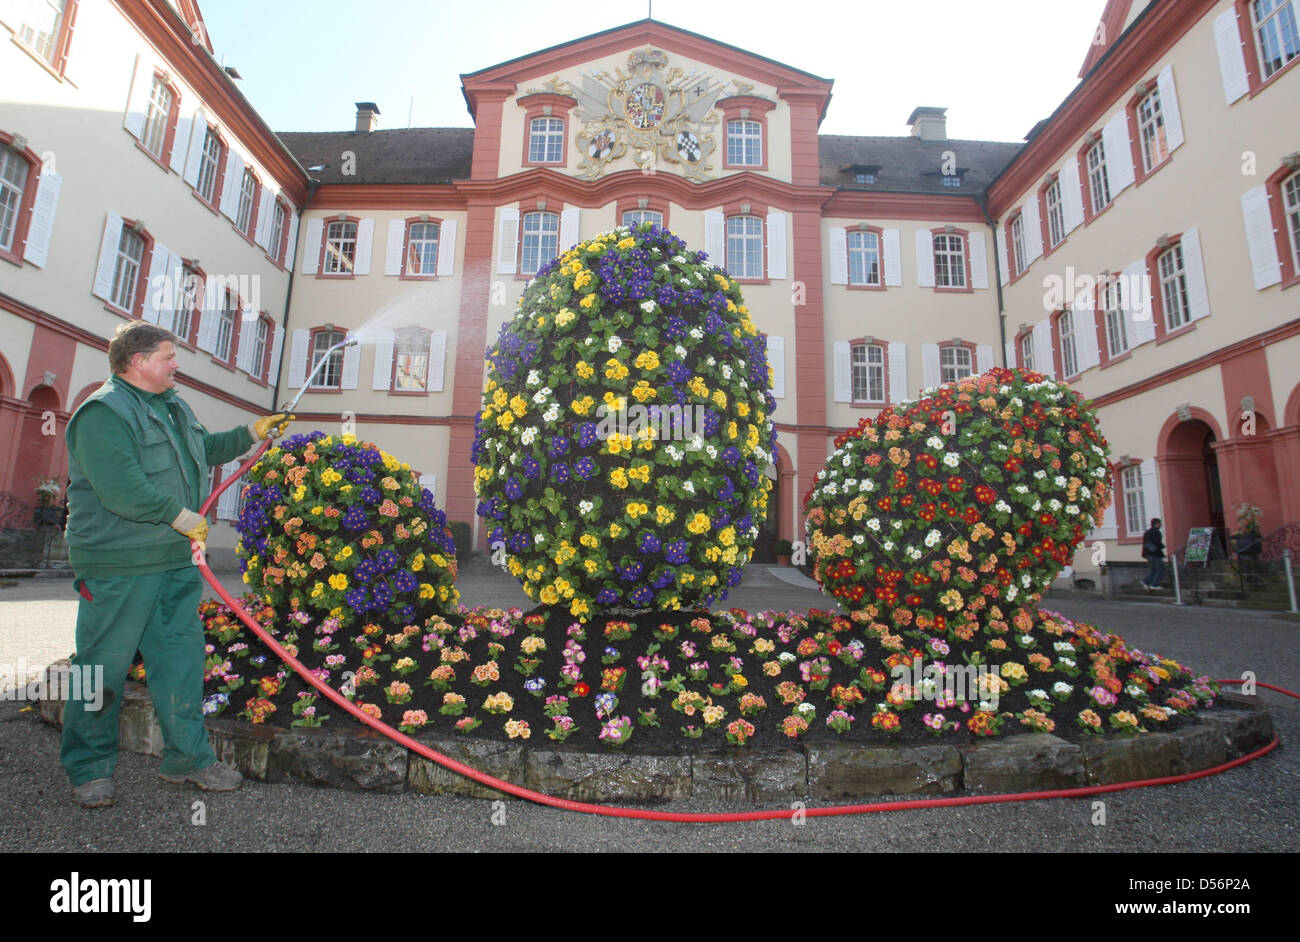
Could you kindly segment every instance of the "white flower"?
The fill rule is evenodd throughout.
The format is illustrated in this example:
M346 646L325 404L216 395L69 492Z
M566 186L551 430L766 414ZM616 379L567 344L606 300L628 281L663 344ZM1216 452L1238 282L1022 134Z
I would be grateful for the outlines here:
M1061 510L1062 504L1058 499L1053 498L1048 501L1048 506L1051 510L1056 511Z
M674 351L678 356L680 358L684 359L687 355L688 351L681 345L679 344L674 346Z
M534 370L529 372L526 382L529 386L537 385L541 380L538 371Z
M797 711L803 713L815 713L815 706L812 704L805 701L799 704L796 708Z
M1022 643L1031 646L1035 644L1035 640L1032 636L1028 634L1023 634L1018 640Z
M594 505L592 501L583 500L578 504L579 513L584 516L592 512Z
M1029 489L1027 485L1020 484L1022 485L1016 485L1012 487L1012 490L1016 492L1021 494L1025 494L1029 493Z
M535 440L537 433L537 427L530 426L523 430L521 437L521 443L524 445L529 445Z
M851 467L851 460L850 456L846 454L842 460L842 467Z
M903 527L903 521L896 519L891 521L892 527L896 530L901 530Z
M829 496L835 496L838 492L838 486L834 481L826 484L823 489L823 493Z
M879 518L873 517L866 524L868 528L874 531L880 531L881 525Z
M706 357L705 362L710 367L715 366L717 362L715 358L711 355Z
M1076 666L1076 663L1074 659L1067 657L1058 657L1058 663L1067 667L1068 668L1072 668Z
M539 533L535 535L535 544L540 544L546 540L546 534Z
M889 552L893 550L895 545L892 541L886 540L882 545L882 547L885 551Z
M1075 649L1072 643L1065 641L1059 641L1054 643L1053 648L1059 654L1067 654L1074 653Z
M679 264L685 264L685 258L679 254L672 257L672 261Z
M647 300L642 302L640 306L643 312L648 313L653 313L656 309L657 306L655 300Z
M1057 475L1053 480L1054 484L1059 487L1065 487L1067 483L1067 479L1062 475Z
M1032 584L1032 577L1028 574L1022 575L1022 583L1025 588L1030 588Z
M853 535L852 539L855 544L861 545L865 540L865 538L861 533Z
M723 364L721 371L724 378L729 380L731 377L733 372L729 364Z
M682 452L674 446L668 445L666 449L668 455L673 461L680 462L683 456Z
M914 560L920 559L923 554L919 548L909 546L905 548L904 553L910 558Z
M1046 691L1037 688L1027 692L1026 696L1031 698L1046 699L1047 695Z
M1013 585L1008 586L1006 594L1006 601L1012 601L1018 596L1018 588L1013 584Z
M924 540L925 545L929 548L931 548L939 543L942 537L941 533L937 529L933 529L928 532Z
M787 664L796 660L797 658L794 653L788 651L784 651L777 655L777 660Z
M1041 501L1035 500L1033 506L1032 504L1031 510L1036 513L1041 510L1042 506Z
M701 340L704 336L702 328L694 327L689 331L689 335L694 339Z
M956 468L959 464L959 456L955 453L949 452L944 455L943 462L944 465L950 468Z
M610 353L616 352L622 345L621 337L617 335L613 335L608 339L607 348Z
M681 486L684 491L693 495L695 492L695 488L693 482L689 481L683 482Z
M1066 510L1067 514L1072 515L1078 515L1080 512L1079 508L1074 504L1066 505Z
M554 422L558 419L559 413L559 407L557 403L552 403L543 415L543 419L548 422Z
M551 390L548 388L544 388L533 395L532 399L535 403L540 404L544 403L550 398Z
M711 459L717 459L717 449L711 444L706 446L705 450L708 455Z
M1023 401L1018 397L1012 397L1009 402L1010 405L1015 408L1023 408Z
M934 449L942 449L944 446L944 442L940 437L931 435L926 441L927 447Z
M869 492L874 490L875 488L874 482L868 479L862 481L859 487L859 491Z
M1040 468L1039 470L1035 471L1033 476L1037 479L1042 479L1046 477L1046 472Z
M1062 696L1068 696L1073 690L1073 685L1060 681L1054 683L1052 689L1053 693Z

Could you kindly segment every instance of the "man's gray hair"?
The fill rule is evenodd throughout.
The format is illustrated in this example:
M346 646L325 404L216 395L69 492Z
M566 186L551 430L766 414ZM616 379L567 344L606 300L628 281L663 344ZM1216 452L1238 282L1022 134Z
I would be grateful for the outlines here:
M153 353L163 342L177 343L177 337L170 331L144 321L132 321L121 325L117 328L109 345L108 352L110 370L115 374L123 374L129 369L132 357L139 352L146 355Z

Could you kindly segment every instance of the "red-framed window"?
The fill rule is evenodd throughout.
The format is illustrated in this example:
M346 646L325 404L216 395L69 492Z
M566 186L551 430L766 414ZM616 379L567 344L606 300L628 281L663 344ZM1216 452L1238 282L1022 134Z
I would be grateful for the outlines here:
M436 279L439 255L442 248L442 219L425 215L406 219L403 239L402 265L400 277L407 279Z
M18 15L14 37L15 42L60 79L64 76L70 43L73 33L79 0L42 0L25 4L25 12Z
M117 245L114 250L113 275L108 301L109 308L128 317L141 318L147 290L154 240L143 228L137 228L137 222L124 219Z
M309 360L307 367L309 376L325 356L326 351L346 338L346 332L330 326L311 328L309 347ZM340 348L332 351L329 355L329 363L316 374L312 381L310 388L312 392L342 390L342 374L344 351Z
M180 94L173 84L168 81L162 73L153 72L142 131L137 141L138 146L164 168L168 168L175 141L180 105Z
M1053 175L1039 188L1040 217L1045 254L1049 254L1065 241L1066 231L1064 216L1064 205L1059 175Z
M212 314L216 319L216 329L212 339L213 347L211 355L214 362L233 369L236 365L243 306L237 294L228 288L222 290L220 296L215 299L218 303Z
M882 408L890 402L889 377L889 343L879 338L865 337L850 341L850 364L851 404L856 407Z
M328 218L323 221L319 263L317 269L317 277L332 278L355 278L354 272L356 261L359 225L361 221L359 217L341 215Z
M225 172L227 161L227 144L214 126L209 125L203 140L197 181L194 191L197 198L215 212L219 211L219 206L224 185Z
M762 216L752 213L726 216L726 269L738 281L766 281L764 225Z
M1068 379L1080 373L1080 344L1079 331L1082 325L1073 306L1054 311L1051 316L1051 342L1055 373L1060 379Z
M250 369L248 375L257 382L266 385L269 374L272 343L275 326L268 313L264 311L260 311L256 320L242 329L251 329L253 332L248 340L253 345L247 360Z
M1129 302L1124 293L1129 290L1123 279L1111 274L1098 280L1097 295L1100 366L1104 368L1112 362L1127 356L1134 343L1125 315L1125 307Z
M524 130L523 151L520 162L524 166L562 166L568 164L568 148L569 110L576 105L576 100L568 96L552 93L538 93L520 97L517 103L525 111L523 126Z
M1281 263L1282 287L1284 289L1300 282L1300 169L1283 166L1270 175L1266 183L1278 256Z
M848 284L850 288L866 290L885 290L884 275L884 232L883 228L866 225L861 225L846 232Z
M1237 23L1242 45L1251 97L1257 94L1295 66L1300 59L1300 10L1295 0L1236 0Z
M968 231L950 226L931 229L935 291L972 293L971 268Z
M1109 208L1113 200L1106 161L1104 143L1099 130L1082 146L1077 155L1083 187L1083 199L1085 223L1090 223L1095 217Z
M940 383L953 382L976 373L976 344L964 342L958 343L949 342L939 344L940 366Z
M287 244L290 227L290 208L285 201L277 197L274 202L272 210L272 217L267 241L268 249L267 255L278 267L284 267L288 248Z
M718 100L716 107L723 113L723 169L768 170L770 140L768 132L768 113L775 107L775 103L757 96L739 95Z
M416 327L409 327L395 331L393 351L393 370L389 384L389 390L399 393L427 393L430 368L430 349L431 331Z
M1141 541L1149 522L1141 463L1137 460L1125 465L1115 464L1113 486L1116 497L1118 543L1131 543Z
M251 168L245 166L240 183L240 188L234 223L235 229L249 241L254 241L260 208L261 184L257 176Z
M206 279L205 273L192 260L182 259L181 279L173 306L173 315L171 324L159 324L171 330L184 345L192 349L196 348Z
M523 276L530 277L536 274L542 265L559 254L560 213L538 209L521 213L520 221L519 256L518 272Z
M21 139L0 130L0 257L21 267L41 168L40 157ZM23 147L15 147L15 140Z
M1165 120L1166 103L1162 101L1156 78L1144 82L1144 90L1135 93L1126 104L1129 135L1136 182L1140 184L1167 163L1172 152L1167 136Z
M1020 369L1031 370L1038 370L1032 325L1024 325L1017 333L1014 338L1014 342L1017 358L1016 364Z
M669 221L668 203L660 198L650 197L623 197L616 202L616 214L619 224L630 227L648 221L657 225L661 228L667 228Z
M1008 258L1009 268L1009 281L1013 281L1020 277L1029 267L1024 218L1022 212L1017 212L1006 220L1004 235Z

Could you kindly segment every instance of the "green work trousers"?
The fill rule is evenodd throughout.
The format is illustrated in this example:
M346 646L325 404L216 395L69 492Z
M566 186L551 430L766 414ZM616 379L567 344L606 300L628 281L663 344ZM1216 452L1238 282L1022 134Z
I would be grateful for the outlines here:
M204 636L197 609L202 591L199 570L193 566L137 576L83 580L91 599L83 597L78 612L74 665L103 665L102 707L97 711L87 710L85 700L68 699L64 712L61 760L73 786L112 776L118 759L120 709L127 673L138 649L143 655L147 683L162 732L164 750L159 772L168 775L182 775L203 769L217 761L206 732L202 710L204 657Z

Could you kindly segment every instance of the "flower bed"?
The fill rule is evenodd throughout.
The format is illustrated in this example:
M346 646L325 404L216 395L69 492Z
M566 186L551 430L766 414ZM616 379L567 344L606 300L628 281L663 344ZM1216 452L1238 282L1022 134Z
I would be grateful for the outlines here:
M577 245L541 268L488 357L488 378L474 443L475 485L490 544L504 550L506 566L531 598L585 620L601 609L672 610L708 606L740 581L766 510L770 482L764 472L775 450L766 338L755 329L736 283L670 233L647 224L635 230L623 228Z
M404 623L455 610L459 597L455 588L456 552L444 513L436 508L431 492L421 486L409 466L349 434L338 438L317 431L292 437L268 451L250 470L238 523L240 539L237 549L245 579L275 611L316 625L323 619L330 632L323 642L336 647L331 637L367 620Z
M321 645L334 629L300 611L284 622L275 622L269 608L248 597L261 622L324 680L348 692L368 712L407 732L438 730L494 739L550 739L606 749L750 747L837 740L862 742L915 741L961 742L1018 732L1051 731L1064 738L1176 728L1184 716L1212 702L1217 688L1173 661L1128 648L1120 638L1054 614L1014 608L1006 633L993 634L966 658L986 669L972 672L937 636L910 645L872 625L871 614L725 612L579 620L557 613L473 609L407 626L368 624L340 645ZM205 712L237 714L254 723L305 726L348 724L352 721L291 674L217 602L201 607L208 639Z

